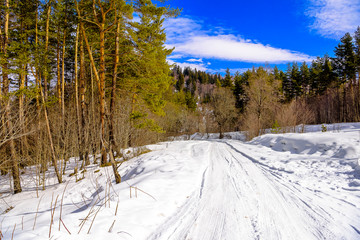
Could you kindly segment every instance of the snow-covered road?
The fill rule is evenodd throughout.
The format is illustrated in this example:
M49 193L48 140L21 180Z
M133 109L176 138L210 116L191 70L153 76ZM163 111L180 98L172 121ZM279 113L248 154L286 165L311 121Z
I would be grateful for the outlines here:
M359 231L354 225L359 226L360 217L358 208L351 203L339 198L335 195L328 195L320 191L303 187L297 182L289 181L290 177L295 172L284 169L277 169L271 166L261 163L261 159L278 157L271 151L256 155L263 155L258 159L251 157L257 149L249 149L249 145L233 141L211 141L204 143L194 143L190 150L195 153L200 153L206 156L195 155L194 158L206 159L207 164L203 171L201 180L197 184L197 190L192 193L184 204L155 231L149 239L340 239L344 237L348 239L360 239ZM343 211L349 208L354 211ZM343 222L344 218L348 222Z
M322 239L360 239L360 124L348 124L342 130L324 133L318 132L299 134L268 134L257 138L250 142L244 142L236 140L204 140L167 142L148 146L152 151L123 163L119 169L123 182L116 185L110 168L100 168L96 165L88 166L86 173L80 174L77 178L86 177L79 181L69 175L77 163L74 159L67 165L69 169L64 177L65 184L57 184L55 175L51 172L47 173L47 190L36 192L37 181L30 167L22 177L24 192L14 195L8 193L8 184L9 176L0 176L0 231L6 239L49 239L49 235L54 239L90 239L153 240L157 239L184 240L210 240L297 239L301 240ZM55 221L50 229L51 215Z

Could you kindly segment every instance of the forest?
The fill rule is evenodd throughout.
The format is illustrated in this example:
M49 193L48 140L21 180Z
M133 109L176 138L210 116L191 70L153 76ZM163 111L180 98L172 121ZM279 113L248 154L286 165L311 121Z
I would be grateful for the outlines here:
M121 177L118 173L120 149L139 146L164 140L171 136L190 134L197 132L204 133L219 132L221 139L225 131L246 131L249 139L264 133L264 129L271 128L278 132L292 132L297 125L360 121L360 28L354 33L346 33L334 50L334 57L326 56L316 58L310 63L289 63L286 70L265 66L232 75L228 68L225 75L208 73L194 69L169 65L166 58L174 51L165 47L166 35L163 23L168 18L177 17L181 11L165 5L162 0L158 5L150 0L92 0L36 0L18 1L2 0L0 8L0 160L1 174L11 173L13 192L18 193L22 191L20 176L26 166L36 166L36 176L39 188L45 189L45 171L53 167L60 184L69 158L79 157L79 171L91 163L103 166L111 166L117 183L121 183Z

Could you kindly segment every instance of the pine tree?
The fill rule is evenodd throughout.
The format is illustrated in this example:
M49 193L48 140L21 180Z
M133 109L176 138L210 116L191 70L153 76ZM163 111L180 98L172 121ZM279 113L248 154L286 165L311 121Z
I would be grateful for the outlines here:
M309 93L309 89L308 88L310 80L310 71L308 66L306 62L303 62L300 68L301 87L301 92L306 95L310 94Z
M236 101L236 107L241 111L239 112L243 112L245 107L246 102L246 98L245 91L246 84L241 75L238 71L237 71L234 76L234 83L235 81L234 89L233 93L234 93Z
M336 71L342 83L354 80L356 72L356 60L354 48L353 39L349 33L347 33L341 38L340 42L341 41L338 45L335 50L336 60Z
M360 87L360 79L359 81L360 77L360 26L359 26L356 31L354 36L355 44L356 63L356 66L358 74L358 83Z
M234 87L232 80L232 79L229 68L227 68L226 71L225 77L222 82L222 87L232 88L231 89Z

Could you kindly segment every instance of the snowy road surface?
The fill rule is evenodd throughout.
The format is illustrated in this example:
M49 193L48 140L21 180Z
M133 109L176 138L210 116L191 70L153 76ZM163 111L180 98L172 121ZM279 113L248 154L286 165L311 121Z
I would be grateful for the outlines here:
M49 239L49 235L54 239L121 239L128 240L157 239L227 240L278 239L360 239L360 169L359 165L360 143L359 129L341 132L265 135L247 143L235 140L208 140L168 142L149 146L152 151L124 163L119 170L124 182L115 185L110 168L100 168L96 165L89 166L83 180L76 182L74 178L69 176L76 162L69 163L64 185L56 184L55 176L48 173L47 189L36 194L36 179L33 174L22 174L24 193L13 195L6 193L9 177L0 176L0 190L2 194L0 198L0 230L7 240L14 234L14 239ZM50 233L51 215L55 217ZM15 207L4 213L9 206ZM56 209L52 208L57 200Z
M150 239L339 239L343 237L347 239L360 239L359 226L360 219L359 202L352 203L340 198L335 192L331 195L316 188L321 188L321 184L312 189L291 180L291 176L294 172L269 166L250 156L256 151L243 144L231 141L223 142L194 143L191 147L192 153L200 153L201 157L195 154L194 158L206 159L206 165L203 170L201 180L196 183L198 187L189 197L187 201L152 234ZM270 157L274 153L269 151L262 154L263 158ZM332 176L328 176L328 187L331 187Z

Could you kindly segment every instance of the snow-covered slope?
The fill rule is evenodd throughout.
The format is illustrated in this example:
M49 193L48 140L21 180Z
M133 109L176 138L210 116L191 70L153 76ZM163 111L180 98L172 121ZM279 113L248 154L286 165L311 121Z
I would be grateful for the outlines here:
M14 208L0 215L1 230L5 240L11 238L14 232L14 239L49 239L49 231L52 239L217 239L360 239L360 169L358 165L360 150L360 139L359 128L349 127L330 132L316 132L301 134L270 134L259 137L248 143L235 140L204 140L168 142L150 146L153 151L130 160L119 167L123 182L115 185L110 167L99 169L94 165L88 167L83 180L75 182L75 177L65 177L66 183L57 185L54 177L49 183L47 189L36 194L34 176L27 174L21 175L25 184L23 193L15 195L6 194L9 177L1 176L0 214L11 206ZM51 226L51 215L54 221Z

